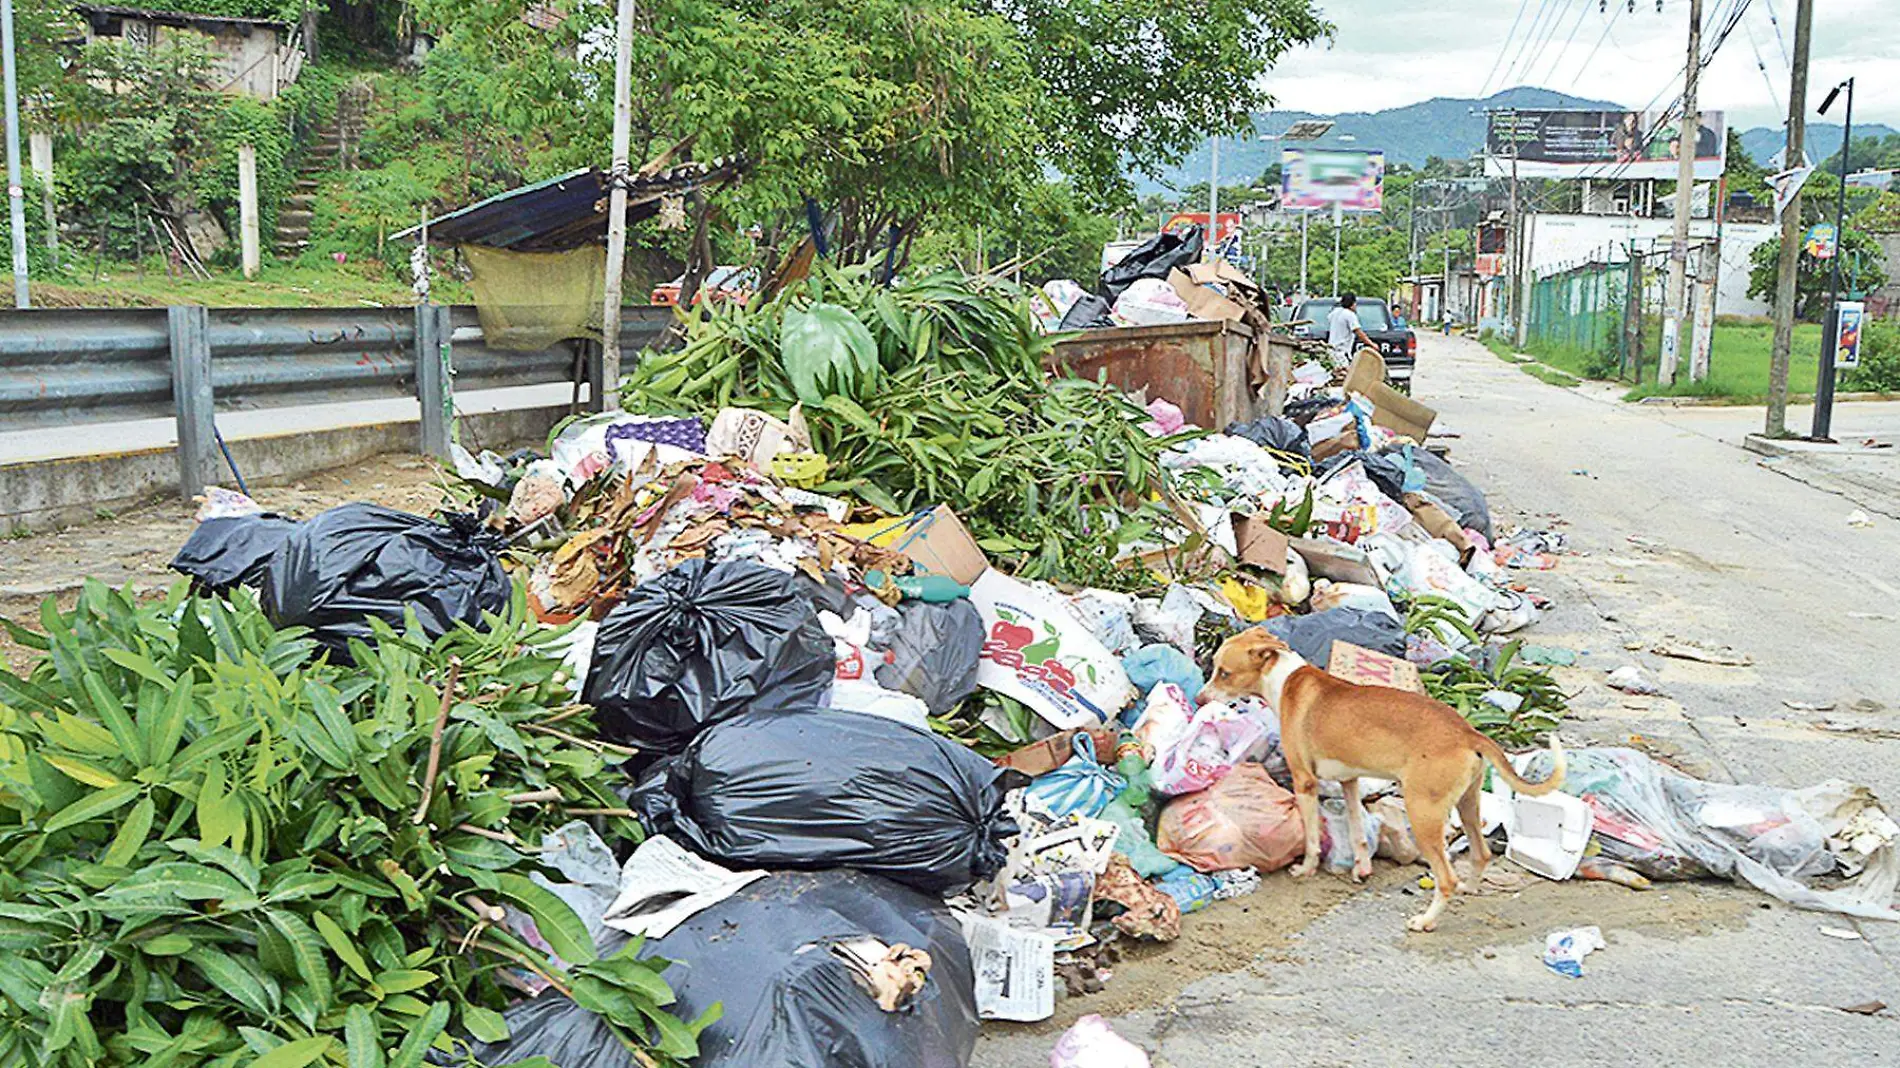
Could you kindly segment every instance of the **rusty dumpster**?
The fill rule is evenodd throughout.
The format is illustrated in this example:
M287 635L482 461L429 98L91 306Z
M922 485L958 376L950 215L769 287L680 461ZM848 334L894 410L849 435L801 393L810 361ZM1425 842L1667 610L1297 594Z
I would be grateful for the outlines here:
M1242 322L1219 320L1193 320L1182 323L1139 327L1116 327L1086 331L1057 344L1053 359L1079 377L1092 379L1105 372L1108 381L1130 392L1168 400L1179 406L1190 423L1218 430L1232 423L1281 412L1290 377L1292 342L1270 333L1263 345L1252 327Z

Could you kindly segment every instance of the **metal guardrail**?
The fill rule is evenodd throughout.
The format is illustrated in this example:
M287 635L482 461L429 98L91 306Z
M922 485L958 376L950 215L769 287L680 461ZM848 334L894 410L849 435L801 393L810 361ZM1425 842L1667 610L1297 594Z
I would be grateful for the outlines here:
M214 412L405 396L418 397L423 413L421 452L446 457L454 390L575 381L598 383L598 344L566 341L536 352L490 348L473 306L408 308L208 308L66 309L0 312L0 431L174 416L179 420L181 488L189 495L216 471ZM630 307L623 318L622 347L630 353L662 342L674 314L670 306Z

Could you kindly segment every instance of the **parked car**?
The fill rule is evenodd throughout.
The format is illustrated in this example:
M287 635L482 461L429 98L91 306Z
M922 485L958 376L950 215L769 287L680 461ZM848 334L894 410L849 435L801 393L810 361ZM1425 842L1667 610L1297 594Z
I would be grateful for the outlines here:
M721 266L713 269L702 282L694 300L695 304L709 300L717 302L748 300L757 286L758 278L757 272L751 268L738 266ZM652 304L677 305L684 285L684 275L657 287L651 292L650 299Z
M1359 298L1355 307L1363 329L1376 345L1386 365L1389 384L1409 394L1416 361L1417 337L1404 318L1393 316L1384 299ZM1314 298L1301 303L1291 310L1288 322L1306 322L1294 329L1299 336L1324 341L1327 336L1327 317L1338 302L1332 298Z

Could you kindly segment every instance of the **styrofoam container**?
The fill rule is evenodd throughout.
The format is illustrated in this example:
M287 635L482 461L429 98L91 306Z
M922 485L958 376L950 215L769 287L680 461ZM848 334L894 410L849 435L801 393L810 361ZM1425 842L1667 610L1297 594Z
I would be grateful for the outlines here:
M1555 880L1567 880L1574 874L1588 845L1593 823L1589 806L1581 799L1560 792L1538 797L1514 796L1504 820L1509 841L1505 857L1537 874Z

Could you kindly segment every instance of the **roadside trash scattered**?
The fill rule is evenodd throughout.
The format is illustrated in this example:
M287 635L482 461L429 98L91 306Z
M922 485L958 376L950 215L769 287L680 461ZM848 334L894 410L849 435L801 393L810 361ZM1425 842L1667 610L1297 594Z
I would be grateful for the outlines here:
M1722 666L1753 666L1752 657L1724 647L1712 647L1693 641L1677 639L1668 639L1655 643L1651 648L1652 652L1663 656Z
M1827 927L1819 928L1821 934L1835 939L1848 941L1863 940L1863 936L1858 932L1850 929Z
M1627 693L1641 695L1656 695L1662 692L1661 688L1645 676L1637 665L1625 665L1609 671L1605 683L1612 688Z
M823 707L834 676L834 652L807 600L798 594L791 576L756 563L689 561L634 588L601 622L582 697L600 710L602 730L615 740L650 752L675 753L705 727L743 711Z
M293 527L272 555L262 581L262 602L273 623L280 627L304 626L335 655L348 656L348 641L372 638L364 618L373 616L400 628L406 612L413 612L427 637L439 637L459 623L480 625L483 613L499 612L509 601L512 587L497 555L501 540L480 529L474 515L453 515L446 524L369 504L347 504L325 511Z
M288 538L297 523L284 517L265 513L242 513L217 516L201 520L169 565L171 569L192 578L196 589L209 593L223 593L239 585L255 588L261 585L274 555Z
M1598 926L1588 926L1573 929L1551 932L1547 937L1543 960L1550 970L1568 978L1582 978L1582 960L1594 951L1608 947Z
M1000 870L1007 853L1005 840L1017 832L1003 812L1003 770L952 741L879 717L845 711L749 711L707 727L678 757L660 763L643 776L632 803L653 831L671 836L713 860L741 867L816 869L849 868L884 876L931 893L957 891Z
M352 504L298 522L214 487L173 566L218 599L172 602L145 622L180 638L147 657L143 630L96 664L107 689L75 695L56 642L26 685L0 674L0 768L33 785L14 806L55 848L0 870L0 902L28 945L55 944L42 884L113 901L157 844L138 846L153 825L216 838L178 861L226 882L274 782L255 754L338 770L285 804L333 801L334 814L271 839L266 880L306 878L300 857L389 860L335 889L326 909L217 910L233 967L283 984L282 1004L221 1005L217 1059L253 1057L287 1028L342 1047L343 1006L403 1018L372 1036L412 1064L432 1040L488 1064L544 1057L567 1068L627 1068L650 1063L626 1017L673 1059L713 1067L967 1068L980 1020L1048 1021L1061 998L1100 992L1135 943L1197 944L1191 927L1235 897L1278 894L1313 830L1330 869L1350 871L1356 842L1337 792L1305 824L1267 701L1198 702L1213 648L1251 625L1278 635L1314 666L1353 683L1426 693L1513 751L1542 744L1566 702L1547 666L1576 666L1580 652L1514 640L1552 604L1533 583L1572 550L1562 529L1496 529L1484 493L1438 451L1437 413L1391 388L1376 354L1341 362L1273 328L1268 293L1229 263L1202 263L1198 233L1151 240L1099 278L1099 293L1053 282L1030 300L999 279L928 275L880 288L842 267L772 300L682 320L683 344L630 362L621 410L565 422L542 448L502 454L456 448L447 520ZM1579 749L1560 794L1482 799L1516 864L1548 880L1739 879L1801 907L1892 919L1900 830L1866 789L1837 781L1798 791L1701 782L1629 750ZM1207 399L1066 376L1050 329L1189 320L1241 322L1257 338L1243 365L1249 407L1205 418ZM228 744L229 775L158 792L94 713L121 696L141 731L179 692L191 697L188 745ZM304 915L348 974L387 988L380 1001L339 986L323 1008L292 986ZM259 703L295 671L337 681L337 701L288 696L298 715L266 740L211 721ZM1050 1054L1056 1068L1137 1068L1150 1060L1097 1016L1083 1016ZM1367 780L1364 846L1399 865L1420 859L1403 798ZM158 953L111 943L113 961L163 956L205 990L199 950L157 939ZM1599 930L1554 932L1545 960L1573 978ZM127 1043L127 1009L103 991L94 1017L110 1049ZM194 1028L174 999L146 998L143 1011L170 1035ZM1653 652L1723 664L1747 658L1669 638ZM312 639L274 638L257 605L279 626L309 626L331 659L308 660ZM1658 693L1637 664L1607 674L1625 693ZM1500 864L1483 883L1516 891L1534 880ZM175 690L171 676L202 659L203 685ZM1266 415L1270 371L1291 399ZM339 668L359 639L375 662ZM49 976L68 962L22 949ZM7 998L0 1016L42 1013Z
M1147 1053L1117 1034L1102 1016L1090 1014L1081 1017L1059 1038L1050 1058L1050 1068L1147 1068L1151 1063Z
M1862 510L1856 509L1847 516L1847 523L1850 527L1861 528L1870 528L1875 525L1872 517Z
M1881 1014L1888 1007L1886 1003L1877 1000L1874 1000L1841 1007L1840 1011L1854 1014L1871 1016Z
M1686 776L1635 750L1616 748L1568 749L1563 792L1586 802L1592 817L1592 843L1600 857L1620 863L1654 881L1716 877L1747 883L1795 907L1900 922L1900 912L1892 906L1896 884L1900 886L1900 828L1867 788L1833 780L1795 791L1759 785L1714 783ZM1549 773L1549 753L1529 753L1518 761L1520 773L1534 779Z

